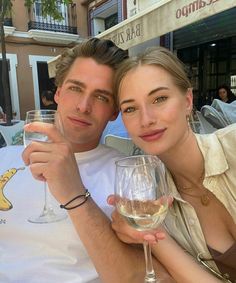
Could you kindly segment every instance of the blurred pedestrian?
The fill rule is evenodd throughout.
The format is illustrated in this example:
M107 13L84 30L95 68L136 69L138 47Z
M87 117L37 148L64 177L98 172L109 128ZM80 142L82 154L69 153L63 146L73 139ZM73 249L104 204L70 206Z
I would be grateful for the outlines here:
M48 109L55 110L57 109L57 105L55 101L54 100L54 93L50 90L46 90L42 92L41 97L42 102L43 106L43 109Z
M4 122L6 119L6 115L3 110L1 106L0 107L0 120L1 118Z
M226 103L230 103L235 100L236 100L236 97L227 85L222 85L218 87L217 92L217 97L215 97L221 100Z

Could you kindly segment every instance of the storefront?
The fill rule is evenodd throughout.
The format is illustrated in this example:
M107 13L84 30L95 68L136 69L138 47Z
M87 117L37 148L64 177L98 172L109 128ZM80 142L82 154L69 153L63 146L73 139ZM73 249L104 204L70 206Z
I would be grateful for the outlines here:
M189 73L194 89L195 105L199 108L205 104L211 104L212 100L216 97L216 90L218 86L225 84L231 87L231 89L236 95L236 8L233 8L220 13L178 30L173 33L173 44L174 48L177 52L178 57L187 65Z

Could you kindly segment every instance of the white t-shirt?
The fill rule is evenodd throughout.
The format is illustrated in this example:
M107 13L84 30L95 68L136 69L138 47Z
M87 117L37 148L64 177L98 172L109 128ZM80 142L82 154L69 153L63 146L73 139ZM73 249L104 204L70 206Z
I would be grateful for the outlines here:
M0 283L64 283L101 282L98 278L96 270L80 240L69 217L64 220L58 222L47 224L35 224L31 223L27 220L30 216L39 215L42 210L44 197L43 183L34 179L27 167L23 170L18 170L9 180L4 187L0 186L0 208L1 204L2 192L12 205L12 208L8 210L0 210ZM114 191L114 182L115 166L114 161L122 157L117 151L103 145L99 145L96 149L82 153L76 153L76 159L79 165L82 179L85 186L90 192L93 198L102 209L109 215L112 209L106 203L106 197ZM8 170L12 168L18 169L24 166L21 156L23 146L11 146L0 149L0 175L2 175ZM54 198L52 201L59 206Z

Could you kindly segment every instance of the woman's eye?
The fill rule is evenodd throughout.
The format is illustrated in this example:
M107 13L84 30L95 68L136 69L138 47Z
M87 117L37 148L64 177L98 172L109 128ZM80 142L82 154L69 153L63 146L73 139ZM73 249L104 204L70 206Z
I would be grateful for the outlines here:
M135 111L135 107L128 107L124 109L121 111L124 113L131 113Z
M165 96L159 96L161 97L157 97L154 101L154 103L159 103L164 101L168 98Z

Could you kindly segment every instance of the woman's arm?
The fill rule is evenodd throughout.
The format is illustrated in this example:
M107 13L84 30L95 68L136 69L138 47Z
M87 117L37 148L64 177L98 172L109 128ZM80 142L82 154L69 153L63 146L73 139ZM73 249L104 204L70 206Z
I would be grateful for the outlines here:
M140 232L134 229L130 226L127 223L117 211L114 211L112 215L112 227L115 231L120 240L126 243L141 243L145 240L152 244L152 249L154 257L159 260L177 282L182 283L219 283L222 282L203 268L188 254L165 232L165 238L163 235L163 231L144 232ZM114 199L109 197L108 203L114 205Z
M165 240L161 241L154 245L152 250L155 257L162 263L177 282L182 283L199 283L197 282L206 283L217 283L221 281L207 271L202 267L187 253L166 233Z

